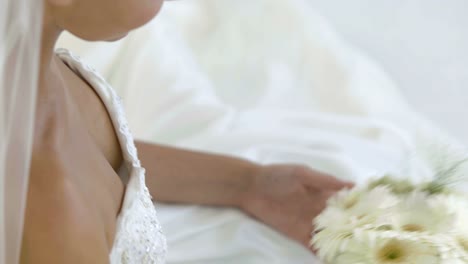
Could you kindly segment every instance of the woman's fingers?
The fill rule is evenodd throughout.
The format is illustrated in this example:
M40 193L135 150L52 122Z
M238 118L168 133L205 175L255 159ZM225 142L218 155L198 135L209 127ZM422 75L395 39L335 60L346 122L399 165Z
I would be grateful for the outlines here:
M299 167L298 170L298 174L302 179L303 183L307 186L315 188L326 189L340 190L346 188L350 188L354 187L354 184L350 182L340 180L330 175L313 170L307 167Z

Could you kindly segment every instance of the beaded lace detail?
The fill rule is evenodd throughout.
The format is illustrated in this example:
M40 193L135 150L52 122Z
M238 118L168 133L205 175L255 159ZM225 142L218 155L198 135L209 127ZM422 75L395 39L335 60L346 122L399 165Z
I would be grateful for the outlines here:
M117 133L122 150L126 166L130 177L126 189L122 208L117 220L116 234L113 247L110 256L110 264L164 264L167 248L167 244L157 217L156 211L152 202L150 194L145 184L145 170L141 167L134 141L126 120L121 99L110 86L95 70L84 64L80 58L71 54L68 50L59 49L57 54L68 66L88 82L96 91L105 105L110 115Z

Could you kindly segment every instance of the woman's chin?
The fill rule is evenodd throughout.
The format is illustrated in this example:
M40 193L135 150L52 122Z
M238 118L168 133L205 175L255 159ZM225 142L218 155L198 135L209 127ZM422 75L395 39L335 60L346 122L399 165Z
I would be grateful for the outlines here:
M118 41L124 38L129 34L127 33L120 35L109 38L103 41L109 42L113 42Z

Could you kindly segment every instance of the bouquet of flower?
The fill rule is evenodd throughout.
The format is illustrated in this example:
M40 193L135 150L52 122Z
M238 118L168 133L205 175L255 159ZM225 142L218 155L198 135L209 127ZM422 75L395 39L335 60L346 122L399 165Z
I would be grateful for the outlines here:
M433 181L421 184L414 184L406 180L402 180L389 176L370 181L366 186L342 191L330 199L327 208L314 220L315 230L311 245L315 247L319 256L325 263L334 264L420 264L455 264L468 263L468 196L450 187L456 182L452 176L456 167L452 166L451 170L441 171Z

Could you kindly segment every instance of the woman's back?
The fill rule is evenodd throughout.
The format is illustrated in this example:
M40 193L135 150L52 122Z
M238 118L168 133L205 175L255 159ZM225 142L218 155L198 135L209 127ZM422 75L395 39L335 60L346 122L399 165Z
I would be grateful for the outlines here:
M100 107L90 95L94 92L69 71L64 64L57 60L58 70L65 76L63 80L48 80L49 87L41 87L38 95L37 118L35 129L36 133L30 179L25 225L22 263L85 263L95 263L95 258L106 260L109 249L112 245L113 229L123 193L123 187L104 152L96 142L99 136L88 121L91 116L87 115L87 109L96 109ZM112 134L109 119L100 111L96 111L95 119L108 128L102 131L102 136ZM112 141L116 142L115 135L105 144L107 145ZM79 105L87 101L89 106ZM117 144L114 151L119 149Z
M144 263L136 259L126 262L124 254L132 253L125 241L133 240L132 246L145 250L145 245L134 241L134 234L124 234L122 226L133 230L146 229L153 232L152 236L137 236L149 238L161 236L159 226L155 217L149 220L155 222L154 229L144 225L146 215L155 216L152 204L147 213L140 214L134 209L143 194L136 194L131 191L144 191L140 186L143 170L133 166L139 163L135 153L131 158L133 140L125 133L126 125L118 105L112 105L116 95L92 81L102 81L77 61L68 53L63 51L58 54L69 66L57 59L57 68L64 79L54 81L48 80L47 85L42 87L39 96L37 111L36 134L30 180L23 247L22 263L108 263L111 253L111 263ZM130 174L129 187L125 191L118 172L126 182L125 176ZM149 241L156 246L163 244L161 252L165 250L165 242L162 238L161 243ZM134 217L121 217L130 211ZM150 203L149 193L146 197L145 202ZM114 250L114 242L120 245ZM72 72L69 67L76 67Z

